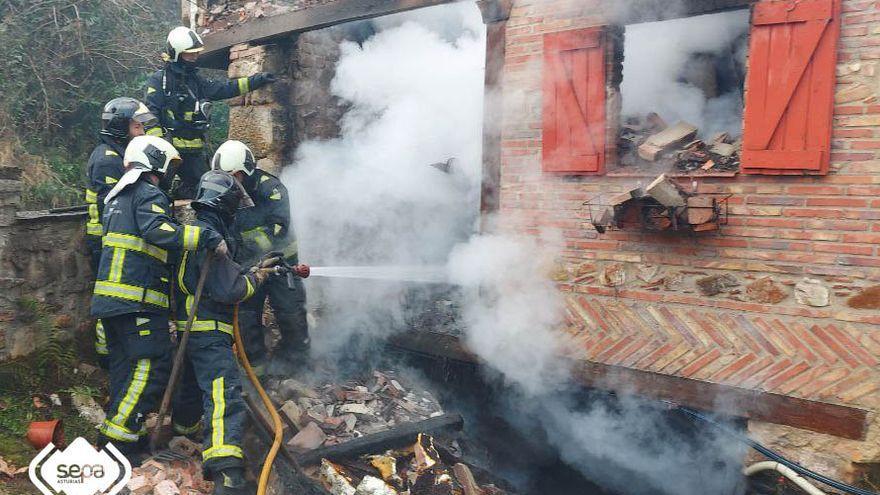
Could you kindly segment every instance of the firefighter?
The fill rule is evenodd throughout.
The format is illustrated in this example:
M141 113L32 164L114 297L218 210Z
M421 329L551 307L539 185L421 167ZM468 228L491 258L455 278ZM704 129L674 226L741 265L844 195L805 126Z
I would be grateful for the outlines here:
M212 160L212 168L232 173L241 183L254 202L254 208L243 210L236 218L237 229L241 234L243 243L239 258L251 262L272 251L282 252L290 266L298 263L297 246L290 219L290 204L287 190L278 178L256 166L254 155L246 145L239 141L228 140L218 148ZM262 319L265 304L268 298L281 334L281 339L275 354L295 366L302 366L307 358L310 343L306 313L306 292L301 280L297 277L293 291L282 278L272 278L251 298L241 306L240 321L242 335L249 358L261 372L268 361Z
M101 242L102 231L101 220L104 205L103 201L107 194L124 173L123 156L126 146L131 139L153 129L158 125L158 121L143 103L133 98L121 97L109 101L103 108L101 118L100 142L91 153L87 166L87 175L88 185L85 191L85 200L88 207L88 219L86 225L86 244L90 252L93 274L97 274L102 249ZM96 332L95 349L102 368L108 368L106 339L102 322L99 318L96 323Z
M209 125L210 102L235 97L264 86L275 81L274 74L264 72L232 80L216 81L204 78L199 74L195 63L204 46L197 32L185 27L177 27L170 31L163 57L166 62L164 67L151 75L146 84L146 104L159 119L166 132L166 136L181 154L182 164L179 170L180 183L175 193L176 198L192 199L200 177L208 168L205 150Z
M233 347L233 317L234 305L252 296L267 279L281 258L267 259L251 270L245 270L231 258L237 254L238 244L234 231L234 218L239 208L251 206L250 198L230 174L220 171L209 171L202 177L192 206L196 211L196 226L221 232L229 247L229 256L213 257L198 306L192 307L197 284L208 254L204 249L183 253L176 279L181 296L178 300L178 328L183 328L193 309L195 314L188 343L180 390L174 404L173 427L178 434L193 435L204 425L203 469L215 483L214 494L237 494L252 491L246 488L241 442L246 411L241 394L241 381Z
M106 333L110 365L110 401L106 410L106 419L99 428L101 435L99 443L111 441L135 464L140 463L145 444L144 416L157 406L170 371L169 300L169 251L182 249L187 251L205 247L224 254L227 250L226 244L218 232L197 226L181 226L172 218L169 198L158 186L160 179L169 172L173 162L179 161L179 155L170 143L156 136L140 136L132 139L125 151L123 162L127 171L107 194L104 200L102 252L91 304L91 315L102 319Z

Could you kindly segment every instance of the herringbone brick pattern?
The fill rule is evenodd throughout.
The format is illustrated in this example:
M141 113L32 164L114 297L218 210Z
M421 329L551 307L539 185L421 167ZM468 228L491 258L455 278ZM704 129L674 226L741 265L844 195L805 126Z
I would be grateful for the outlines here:
M817 400L875 407L880 403L880 329L818 320L780 318L772 315L711 311L690 306L664 305L618 299L570 295L567 302L568 314L587 360L717 383Z

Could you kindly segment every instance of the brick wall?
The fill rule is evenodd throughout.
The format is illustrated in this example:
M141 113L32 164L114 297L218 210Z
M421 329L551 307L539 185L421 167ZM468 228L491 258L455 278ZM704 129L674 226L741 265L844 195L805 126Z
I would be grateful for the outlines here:
M560 177L541 172L543 33L608 24L602 13L618 10L598 0L517 0L508 23L503 85L502 149L500 219L503 226L536 235L548 230L561 231L564 238L562 290L566 293L571 333L580 339L584 359L723 384L866 408L872 411L880 410L880 314L877 310L849 308L848 298L880 283L880 199L880 29L880 6L876 1L844 0L843 33L840 42L831 172L825 177L740 176L696 179L699 193L731 193L729 224L711 235L665 234L619 231L598 235L589 222L588 197L649 182L657 174L633 175L613 169L602 176ZM851 462L880 462L876 438L880 427L875 418L867 442L835 442L839 452L826 454L833 460L820 462L803 448L803 461L819 466L833 465L839 473L853 475ZM702 294L696 281L726 274L734 285L714 295ZM805 278L809 278L816 305L827 290L828 304L815 306L793 294ZM793 430L754 426L768 440L801 434ZM692 179L682 177L681 182L689 188Z

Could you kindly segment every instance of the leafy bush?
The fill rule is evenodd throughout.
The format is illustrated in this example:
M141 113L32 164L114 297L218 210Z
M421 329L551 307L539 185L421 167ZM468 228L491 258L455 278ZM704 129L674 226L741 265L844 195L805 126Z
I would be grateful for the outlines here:
M80 202L84 165L97 137L100 109L106 101L119 96L143 97L143 85L147 77L161 62L160 54L168 30L178 23L179 3L175 0L145 2L140 0L0 0L0 45L5 50L0 65L4 88L0 95L0 135L12 134L25 144L28 153L45 156L54 178L31 185L25 196L27 205L55 206Z

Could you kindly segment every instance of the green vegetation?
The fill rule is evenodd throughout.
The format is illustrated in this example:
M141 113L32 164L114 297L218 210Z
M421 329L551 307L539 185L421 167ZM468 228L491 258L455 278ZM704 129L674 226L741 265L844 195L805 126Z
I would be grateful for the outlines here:
M100 372L85 373L79 365L79 357L67 334L53 325L50 320L49 308L31 299L19 301L19 313L22 320L36 329L38 337L37 350L29 356L0 364L0 457L19 467L27 465L35 451L24 439L30 422L61 418L67 440L82 436L93 442L97 436L95 426L80 416L72 403L71 396L91 397L100 403L105 395ZM62 405L53 404L52 398L54 393Z
M119 96L143 97L143 84L150 73L161 64L160 55L168 29L178 24L179 1L175 0L145 2L138 0L5 0L0 3L0 43L5 53L0 59L0 72L3 76L3 90L0 94L0 139L15 142L20 151L37 156L36 160L22 160L28 189L24 195L26 206L35 208L69 205L81 202L85 163L98 135L100 109L106 101ZM27 167L39 167L39 171L28 171Z

